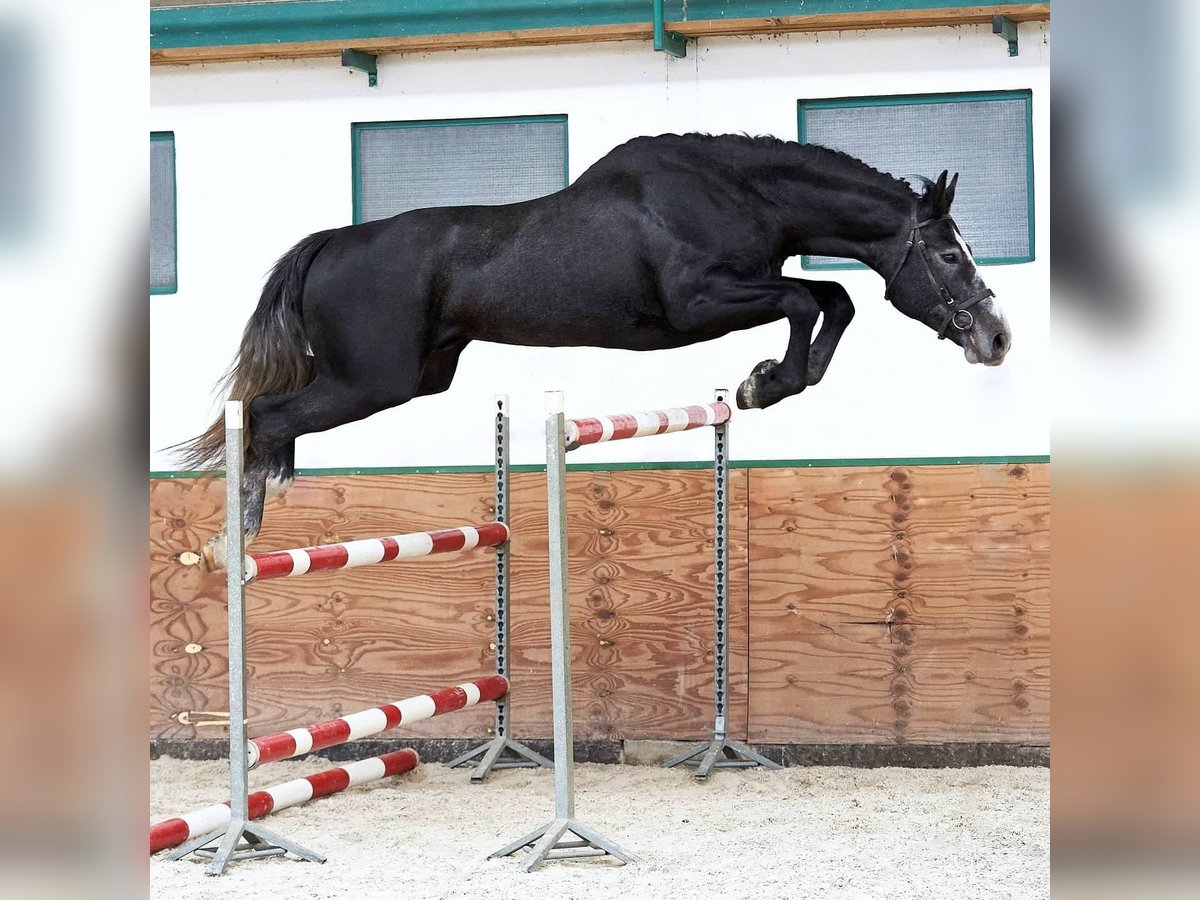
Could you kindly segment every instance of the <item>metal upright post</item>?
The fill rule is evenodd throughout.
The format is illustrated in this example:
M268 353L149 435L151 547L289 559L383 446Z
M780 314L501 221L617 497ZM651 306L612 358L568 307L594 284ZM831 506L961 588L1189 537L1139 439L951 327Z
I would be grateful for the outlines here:
M545 767L552 768L552 762L509 736L509 692L495 703L496 721L494 738L446 763L450 767L462 766L483 755L470 777L473 783L481 783L493 769ZM495 634L496 673L509 678L509 575L510 545L506 543L496 547L495 568L496 573L494 618ZM494 421L495 521L508 524L509 488L509 428L508 395L497 395L495 399L496 411Z
M729 566L728 533L729 516L728 441L728 424L714 425L714 705L715 719L713 740L696 745L667 761L664 766L688 765L697 766L696 779L707 780L713 768L724 767L744 768L758 766L779 770L781 766L758 753L747 745L728 736L729 698L728 631L728 574ZM716 402L725 402L728 391L718 388L714 393Z
M242 401L228 401L225 406L226 483L226 552L228 627L228 657L231 818L229 823L182 846L169 855L168 859L177 860L193 852L213 858L206 874L221 875L231 860L277 856L290 852L303 859L323 863L325 858L250 821L248 807L248 753L246 731L244 568L243 502L241 494L244 422ZM219 839L217 847L208 846Z
M637 858L574 818L574 773L571 680L570 617L568 585L568 544L567 540L565 446L562 392L547 392L546 440L552 671L552 685L555 786L555 815L552 821L492 854L489 858L509 856L524 848L531 848L522 862L523 871L531 871L548 859L556 859L610 855L624 862L636 862Z

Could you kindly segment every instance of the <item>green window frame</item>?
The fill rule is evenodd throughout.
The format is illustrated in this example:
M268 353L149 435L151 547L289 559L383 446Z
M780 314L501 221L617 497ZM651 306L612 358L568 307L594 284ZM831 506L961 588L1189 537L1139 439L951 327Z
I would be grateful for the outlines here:
M568 117L564 114L540 115L475 118L357 122L351 124L352 212L354 224L363 224L363 186L361 157L363 133L378 130L420 129L452 127L532 124L544 124L549 123L562 125L563 145L562 187L569 185L569 140Z
M798 139L802 144L808 141L808 112L815 110L844 109L871 107L906 106L1023 100L1026 144L1025 162L1026 176L1026 211L1028 234L1028 253L1017 256L976 257L978 265L1006 265L1033 262L1036 257L1036 239L1033 116L1032 89L1007 90L864 96L799 100L797 104L798 114ZM864 265L856 261L830 262L818 262L808 255L801 258L802 269L818 271L866 269ZM938 173L926 173L931 176Z
M151 273L150 282L150 295L175 294L178 290L178 210L176 150L174 131L150 132L151 144L170 142L170 216L172 239L171 254L171 269L174 276L169 283L164 282L155 284ZM153 234L155 215L155 198L152 191L151 200L151 230ZM150 251L153 253L153 242Z

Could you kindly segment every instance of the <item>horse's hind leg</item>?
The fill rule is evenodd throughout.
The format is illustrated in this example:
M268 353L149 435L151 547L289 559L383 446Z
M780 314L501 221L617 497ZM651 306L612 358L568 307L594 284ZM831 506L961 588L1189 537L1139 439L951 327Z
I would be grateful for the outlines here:
M421 362L416 360L401 371L392 368L355 381L321 374L304 388L287 394L259 396L249 403L249 442L242 482L243 528L247 541L256 536L261 526L268 480L289 480L294 471L294 441L300 435L322 431L365 418L385 409L400 405L416 396L420 380ZM209 543L204 554L211 567L224 565L224 532L223 528Z

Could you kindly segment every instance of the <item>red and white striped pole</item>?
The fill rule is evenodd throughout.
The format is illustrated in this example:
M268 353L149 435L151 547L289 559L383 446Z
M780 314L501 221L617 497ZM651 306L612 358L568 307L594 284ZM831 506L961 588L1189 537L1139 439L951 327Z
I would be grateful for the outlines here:
M565 420L565 444L568 451L583 445L646 436L664 434L723 424L730 420L732 411L725 402L707 404L630 414L618 414L589 418Z
M250 740L248 744L249 768L260 764L298 756L392 729L404 723L412 723L485 702L497 700L508 692L508 680L502 676L494 675L454 687L390 703L317 724Z
M506 523L495 522L474 526L462 526L446 529L337 543L311 547L245 555L244 576L246 581L302 575L310 572L364 566L393 560L500 545L508 542L510 533Z
M248 797L249 819L258 819L271 813L302 804L310 800L334 794L351 786L410 771L419 764L418 754L413 749L402 749L394 752L350 763L252 793ZM229 824L231 817L230 803L226 802L201 809L151 825L149 839L150 853L177 846L194 837L209 833Z

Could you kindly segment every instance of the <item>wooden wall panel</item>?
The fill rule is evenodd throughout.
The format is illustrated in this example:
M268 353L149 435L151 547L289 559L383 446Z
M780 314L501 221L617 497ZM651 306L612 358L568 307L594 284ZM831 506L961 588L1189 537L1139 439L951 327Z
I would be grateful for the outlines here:
M601 738L693 738L711 734L713 724L712 663L712 473L704 470L568 472L569 543L575 728L577 736ZM518 734L550 735L551 723L545 478L539 473L516 474L513 487L514 561L512 603L513 675L521 683L513 714ZM737 674L731 681L731 711L736 733L743 734L746 720L747 585L745 560L746 480L744 471L731 474L731 541L730 606L732 667Z
M462 682L491 670L492 550L433 557L418 563L377 566L312 577L261 582L247 592L248 707L252 733L319 720L379 703ZM159 538L152 563L153 634L169 633L175 640L154 640L155 665L161 691L165 672L176 676L171 690L160 693L153 728L163 728L163 736L194 736L174 733L180 711L227 709L224 587L222 574L206 575L172 560L181 550L197 550L220 523L208 510L222 505L223 481L162 481L151 486L152 538ZM256 548L272 550L491 519L491 476L458 474L439 476L360 476L341 478L302 478L283 496L271 499ZM415 725L407 732L416 736L485 735L492 719L491 709L477 709ZM162 524L173 508L174 518L186 519L189 508L198 512L196 526L167 532ZM194 737L219 736L220 730L200 728ZM201 588L182 599L178 592L195 583ZM185 600L191 617L171 612ZM187 643L204 648L188 655Z
M872 742L1024 741L1049 743L1049 468L1046 464L754 470L750 474L750 738L757 741L816 743Z
M1049 626L1048 465L734 470L731 477L731 733L756 741L776 743L1048 741ZM576 734L581 738L701 738L712 726L711 472L706 470L613 471L568 473ZM491 550L262 583L248 591L249 706L254 733L289 727L469 679L493 670ZM203 724L227 708L224 579L179 562L179 553L198 550L222 521L223 481L157 480L151 484L151 734L163 738L223 737L223 722ZM265 550L487 520L493 515L491 475L460 474L302 477L285 496L271 499L257 547ZM513 476L512 664L514 726L520 737L547 737L551 734L545 480L539 472ZM407 732L422 737L484 737L492 726L492 710L478 709L421 723Z
M711 471L686 470L665 472L571 473L568 478L576 733L581 738L698 737L712 730ZM247 594L248 702L252 734L311 722L484 675L494 668L492 633L493 554L488 550L256 584ZM224 581L222 573L207 574L178 562L181 551L197 551L220 524L224 481L166 480L151 483L152 735L168 738L220 737L224 728L181 724L227 708ZM489 520L493 515L491 474L300 478L284 496L271 498L255 548L276 549ZM513 477L512 655L514 728L524 737L551 736L545 480L543 474L524 473ZM734 564L730 568L734 722L746 723L746 474L734 473L732 502ZM485 736L494 718L488 707L420 723L405 732L420 737Z

